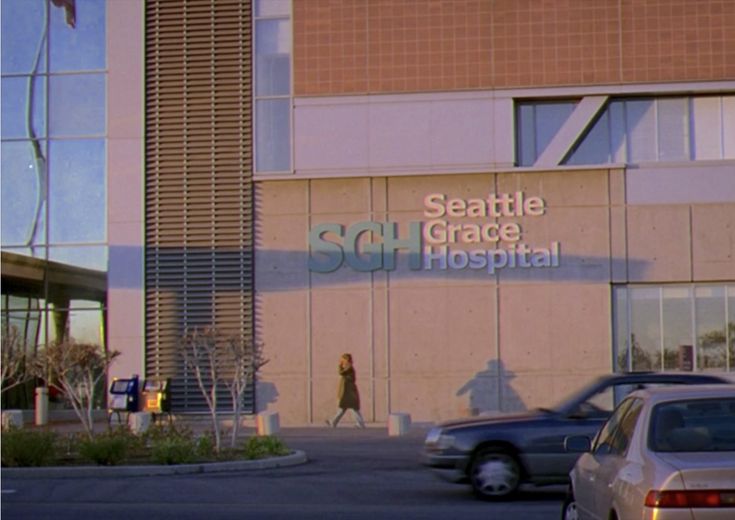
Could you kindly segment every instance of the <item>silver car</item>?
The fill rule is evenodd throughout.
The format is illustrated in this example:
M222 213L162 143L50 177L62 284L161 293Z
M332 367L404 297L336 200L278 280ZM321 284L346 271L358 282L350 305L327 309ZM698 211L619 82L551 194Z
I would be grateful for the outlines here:
M670 387L635 391L623 400L593 440L582 436L566 437L566 450L583 453L572 470L570 489L562 511L562 518L566 520L578 519L725 520L735 519L735 385L708 385L704 386Z

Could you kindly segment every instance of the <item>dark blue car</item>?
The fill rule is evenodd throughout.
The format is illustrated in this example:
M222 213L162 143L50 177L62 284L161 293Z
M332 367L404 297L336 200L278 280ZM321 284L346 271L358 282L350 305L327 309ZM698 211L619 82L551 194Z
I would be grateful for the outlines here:
M704 384L733 383L723 375L696 373L659 373L645 372L603 376L552 409L537 409L526 413L493 417L478 417L446 422L435 427L427 434L421 458L423 464L430 467L442 477L455 482L469 481L476 497L488 500L499 500L511 498L523 482L538 485L569 483L569 474L580 454L565 452L564 437L580 435L593 437L619 401L632 390L653 386L681 384Z

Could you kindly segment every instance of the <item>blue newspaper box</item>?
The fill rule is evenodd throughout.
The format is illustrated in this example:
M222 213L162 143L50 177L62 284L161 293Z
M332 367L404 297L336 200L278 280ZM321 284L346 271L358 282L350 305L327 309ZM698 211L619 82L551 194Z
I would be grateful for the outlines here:
M137 412L139 404L139 383L138 376L136 375L128 379L114 378L111 384L109 392L108 414L117 413L119 417L120 412L130 413Z

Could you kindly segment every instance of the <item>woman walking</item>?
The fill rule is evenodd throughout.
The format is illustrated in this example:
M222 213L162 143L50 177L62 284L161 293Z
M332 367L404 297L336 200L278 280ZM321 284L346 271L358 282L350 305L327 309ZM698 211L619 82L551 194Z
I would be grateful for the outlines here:
M340 379L338 391L338 410L335 416L330 420L326 421L329 426L336 428L339 422L349 408L351 412L358 428L365 428L365 424L363 418L360 413L360 401L359 394L356 383L356 377L351 354L346 353L341 356L338 368Z

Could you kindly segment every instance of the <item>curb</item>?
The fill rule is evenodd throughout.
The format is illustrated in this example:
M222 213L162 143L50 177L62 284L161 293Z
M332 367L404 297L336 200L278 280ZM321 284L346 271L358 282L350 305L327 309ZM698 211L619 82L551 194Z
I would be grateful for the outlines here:
M88 478L152 476L179 475L269 469L299 465L308 462L307 454L300 450L295 450L291 455L254 460L172 465L111 466L85 466L26 468L2 468L3 478L35 479L42 478Z

